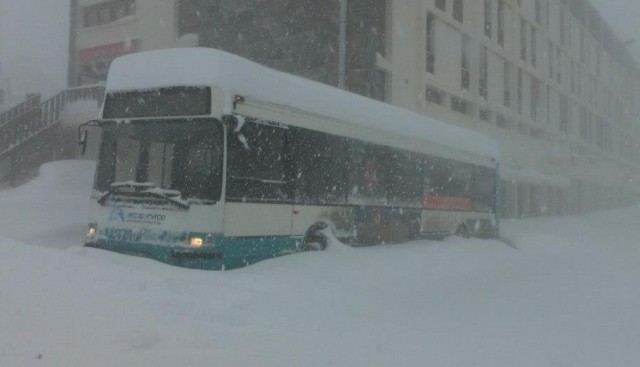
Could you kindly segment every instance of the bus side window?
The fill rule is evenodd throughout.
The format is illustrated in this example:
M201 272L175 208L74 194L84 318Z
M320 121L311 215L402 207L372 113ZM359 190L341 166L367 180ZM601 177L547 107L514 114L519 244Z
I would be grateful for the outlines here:
M394 205L410 206L419 207L422 192L421 173L420 165L416 156L408 153L397 151L393 151L388 158L389 163L388 182L388 192L390 203Z
M181 173L182 171L184 182L184 187L182 191L183 197L192 197L206 199L217 199L219 196L219 185L221 169L220 164L220 152L208 142L203 141L198 143L183 147Z
M470 187L471 179L473 171L473 167L471 164L455 161L451 163L452 170L451 171L451 176L449 181L450 191L450 195L453 197L466 198L470 198Z
M389 149L382 147L364 143L359 143L354 141L350 148L350 172L353 172L349 175L350 183L349 202L354 204L383 205L387 205L387 191L388 185L386 181L388 174L387 169L388 166L384 156L389 153Z
M228 140L228 146L227 199L233 201L267 201L271 202L288 201L284 166L285 156L284 145L287 128L274 126L246 118L248 119L242 129L242 134L247 143L239 140L237 135L230 133Z
M428 193L438 196L450 196L451 192L450 183L452 179L451 163L442 159L434 157L429 157L424 166L425 189L423 191L426 189L426 185L428 182Z
M473 205L474 209L480 211L490 211L494 209L493 206L496 194L495 189L495 179L494 172L489 168L481 166L475 166L473 172L472 180L471 181L472 185L471 194L472 192Z
M290 163L294 166L290 175L290 180L294 189L294 200L299 203L314 204L345 204L346 184L346 176L347 168L345 158L346 139L323 133L300 128L295 128L289 136L289 153L291 157Z

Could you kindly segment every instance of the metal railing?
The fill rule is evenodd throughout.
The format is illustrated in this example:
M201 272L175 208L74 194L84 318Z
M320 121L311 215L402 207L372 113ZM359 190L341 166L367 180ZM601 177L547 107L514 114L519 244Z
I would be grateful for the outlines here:
M103 85L91 85L75 88L67 89L48 99L42 102L39 94L34 94L28 95L25 101L0 114L0 157L14 149L34 136L59 122L61 115L66 104L86 100L98 101L98 107L102 102L105 89Z

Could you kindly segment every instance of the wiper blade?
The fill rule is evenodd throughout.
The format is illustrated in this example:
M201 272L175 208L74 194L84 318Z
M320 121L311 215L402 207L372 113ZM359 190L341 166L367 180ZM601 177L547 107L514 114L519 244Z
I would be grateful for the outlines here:
M183 209L189 209L189 203L182 200L175 198L180 196L180 192L175 190L165 190L154 188L155 189L150 189L143 192L145 194L149 194L156 197L164 199L169 202Z
M109 197L115 193L124 193L123 189L130 189L134 191L126 193L132 196L154 196L152 197L163 199L183 209L188 209L190 205L186 202L176 198L176 197L180 197L180 192L176 190L166 190L159 188L157 188L155 184L148 182L141 183L143 182L127 181L129 182L117 182L110 185L110 189L100 197L97 201L100 205L104 205Z
M126 182L116 182L111 184L109 190L100 197L97 201L100 205L104 205L107 199L113 194L120 191L124 188L130 188L136 191L147 190L156 186L152 183L144 183L132 181L128 181Z

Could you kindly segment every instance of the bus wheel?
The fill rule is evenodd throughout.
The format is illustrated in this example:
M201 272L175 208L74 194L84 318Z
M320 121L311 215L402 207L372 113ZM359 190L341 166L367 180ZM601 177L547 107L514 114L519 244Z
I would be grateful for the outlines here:
M466 225L464 224L460 224L457 228L454 234L463 238L470 238L470 233Z
M300 248L301 251L321 251L326 249L328 242L327 236L322 232L330 226L325 222L318 222L309 227L306 233Z

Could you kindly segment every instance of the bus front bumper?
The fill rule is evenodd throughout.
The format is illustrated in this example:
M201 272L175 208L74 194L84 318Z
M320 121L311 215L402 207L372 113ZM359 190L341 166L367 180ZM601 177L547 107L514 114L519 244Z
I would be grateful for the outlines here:
M266 238L226 238L222 237L216 241L216 247L204 246L197 248L118 241L102 239L85 243L85 247L95 248L130 255L152 259L171 265L193 269L210 270L228 270L247 266L263 260L273 258L298 251L301 240L288 237Z

